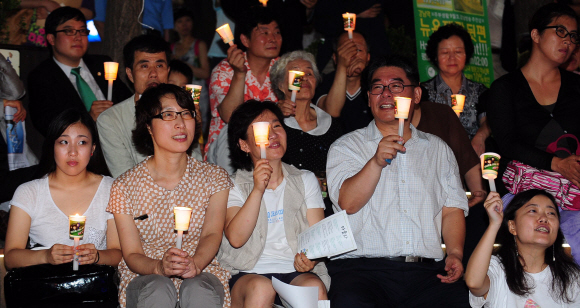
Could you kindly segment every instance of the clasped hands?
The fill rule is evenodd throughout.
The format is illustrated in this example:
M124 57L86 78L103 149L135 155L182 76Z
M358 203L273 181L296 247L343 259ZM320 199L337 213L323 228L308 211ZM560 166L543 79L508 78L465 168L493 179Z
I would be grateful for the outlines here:
M55 265L72 262L75 254L79 256L79 265L94 264L97 260L97 255L98 251L93 244L86 244L80 245L75 248L71 246L60 244L54 244L51 248L46 250L46 262Z
M184 279L195 277L201 273L201 269L195 264L193 257L188 255L188 253L180 249L176 248L169 248L165 253L160 261L157 265L157 274L167 277L180 277Z

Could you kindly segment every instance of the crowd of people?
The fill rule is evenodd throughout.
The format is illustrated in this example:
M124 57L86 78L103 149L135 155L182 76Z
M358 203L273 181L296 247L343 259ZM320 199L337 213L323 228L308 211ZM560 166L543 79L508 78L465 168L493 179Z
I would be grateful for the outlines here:
M43 31L52 55L29 74L29 119L45 138L39 163L29 158L30 166L12 170L7 163L5 122L0 122L0 184L3 188L0 202L9 201L10 209L3 259L8 270L44 264L60 265L78 260L80 266L94 264L116 267L119 273L118 302L121 307L266 307L285 304L271 285L273 278L294 286L318 287L318 300L330 300L331 307L578 307L580 300L580 212L562 209L560 197L536 188L514 194L501 180L509 162L515 161L558 174L577 188L580 184L580 76L568 71L578 52L580 18L568 5L553 3L539 8L528 24L532 48L526 65L494 81L490 88L466 78L463 71L475 51L470 34L458 24L447 24L432 33L425 51L439 74L422 83L415 63L404 56L390 55L388 46L372 45L381 33L336 34L331 50L314 55L301 49L301 43L287 30L288 15L279 18L273 8L249 5L240 0L235 18L235 41L219 62L209 56L207 43L193 36L194 14L183 9L173 15L179 40L170 46L165 35L145 34L133 38L123 46L123 60L132 91L121 80L114 81L112 94L101 71L109 56L88 55L86 12L66 6L49 11ZM358 249L332 257L310 260L298 247L298 235L327 216L345 210ZM17 111L11 121L18 123L28 117L20 100L26 91L13 69L0 57L0 97ZM492 150L501 155L496 191L488 191L483 179L479 156ZM73 213L87 217L84 235L77 247L63 227ZM174 231L174 206L192 209L188 231L181 236ZM411 108L402 128L395 114L397 96L411 99ZM269 124L268 145L263 150L255 140L253 123ZM490 220L482 230L467 231L466 217L476 215ZM288 88L290 71L303 71L300 90L294 95ZM451 109L453 94L466 95L465 108L459 116ZM313 0L301 0L298 12L306 19L313 15ZM184 87L190 83L203 86L198 105ZM322 76L320 58L334 62L334 72ZM563 241L570 243L571 255L564 252ZM369 17L365 26L373 29L373 12Z

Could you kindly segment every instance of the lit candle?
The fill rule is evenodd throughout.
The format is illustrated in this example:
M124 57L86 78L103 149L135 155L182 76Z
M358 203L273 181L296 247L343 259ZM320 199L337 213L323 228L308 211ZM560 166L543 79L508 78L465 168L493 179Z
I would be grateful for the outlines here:
M458 94L454 94L452 95L451 96L452 104L452 108L459 117L460 115L460 113L463 112L465 100L465 95Z
M305 74L304 72L291 70L289 71L288 88L288 89L292 91L291 101L294 102L296 101L296 97L297 93L301 88L302 82L302 78Z
M218 28L216 30L224 42L225 43L231 45L229 46L233 46L235 44L233 43L234 37L228 23L225 24Z
M191 95L195 105L198 105L199 103L200 96L201 94L202 86L198 85L188 84L185 87L186 91Z
M346 12L348 13L342 14L344 26L344 30L349 32L348 33L349 39L353 39L353 31L355 30L356 20L356 14Z
M491 191L495 192L496 190L495 184L494 180L497 178L499 166L499 162L501 157L499 154L491 152L485 152L480 157L481 161L482 175L483 178L488 180Z
M261 158L264 159L266 158L266 148L269 144L269 122L256 122L252 124L253 128L256 145L259 145L261 150Z
M74 239L74 246L73 267L73 271L77 271L79 267L79 257L76 250L80 243L80 239L83 237L85 228L86 216L80 216L77 214L69 216L69 237Z
M262 3L265 8L267 5L268 0L259 0L260 2L261 3Z
M108 82L108 87L107 100L111 101L112 99L112 95L113 81L116 80L117 76L118 69L119 63L115 62L104 62L105 80L109 81Z
M182 246L182 240L183 232L188 230L192 211L192 208L184 207L174 207L175 224L175 228L178 232L176 246L180 250Z

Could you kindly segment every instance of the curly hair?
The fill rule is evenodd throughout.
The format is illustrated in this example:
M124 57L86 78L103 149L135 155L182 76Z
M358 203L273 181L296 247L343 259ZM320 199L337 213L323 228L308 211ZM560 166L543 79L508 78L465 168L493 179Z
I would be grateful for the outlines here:
M474 53L474 46L470 34L460 25L455 23L451 23L444 26L439 27L439 29L433 33L431 35L428 41L426 49L426 53L429 59L434 66L439 70L438 59L438 47L442 40L448 39L453 36L457 36L463 41L465 49L466 57L466 64L468 64Z
M304 60L309 62L311 66L316 80L318 85L322 80L322 78L316 64L315 57L311 53L301 50L295 50L297 51L290 52L283 55L280 58L272 67L270 71L270 78L272 87L278 99L280 100L284 99L284 92L282 89L288 85L285 82L288 72L286 69L287 63L297 60Z
M161 84L156 87L148 88L142 95L137 104L135 114L136 125L132 133L132 140L137 151L145 155L154 155L154 149L153 141L148 128L151 126L153 117L161 112L162 108L161 101L161 97L174 97L177 103L181 108L195 111L195 107L191 95L186 91L177 86L169 84ZM194 140L186 152L190 156L196 143L195 142L199 137L200 131L195 129Z

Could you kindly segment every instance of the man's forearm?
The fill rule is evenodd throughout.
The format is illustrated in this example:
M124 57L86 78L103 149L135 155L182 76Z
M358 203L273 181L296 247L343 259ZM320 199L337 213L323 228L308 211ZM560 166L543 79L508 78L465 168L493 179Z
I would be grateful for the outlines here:
M367 163L360 172L344 181L339 192L339 201L338 199L339 206L349 214L353 214L357 212L369 201L373 194L380 179L382 167L376 164L373 156Z
M442 234L446 249L447 255L453 255L461 259L463 258L463 251L465 239L465 222L464 211L459 208L453 208L443 207L442 220Z
M245 86L245 73L234 73L230 87L228 92L221 103L218 106L218 111L222 120L227 124L233 112L239 105L243 103Z

